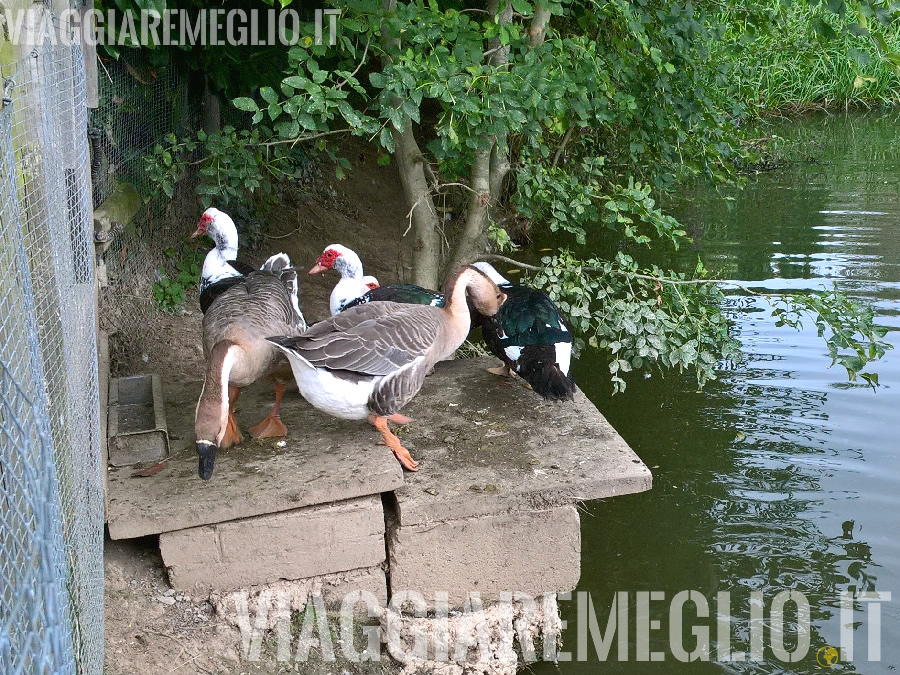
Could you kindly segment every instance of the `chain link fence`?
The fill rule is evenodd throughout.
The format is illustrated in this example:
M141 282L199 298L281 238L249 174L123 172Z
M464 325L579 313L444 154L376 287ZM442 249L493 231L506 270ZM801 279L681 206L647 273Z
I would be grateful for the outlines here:
M0 674L101 673L103 668L103 526L104 516L97 359L93 232L82 53L77 47L49 44L38 46L24 59L2 68L4 99L0 109L0 480Z

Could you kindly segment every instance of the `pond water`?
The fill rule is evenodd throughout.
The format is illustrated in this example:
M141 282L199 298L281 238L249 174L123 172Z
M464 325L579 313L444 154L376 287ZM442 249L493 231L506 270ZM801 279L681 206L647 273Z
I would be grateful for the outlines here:
M655 474L651 492L587 505L582 514L583 555L580 591L590 592L600 630L605 632L615 592L626 592L630 613L627 660L621 661L615 637L605 664L598 665L595 641L588 642L589 661L534 666L536 673L826 672L815 657L824 646L841 647L841 592L892 592L892 602L880 602L881 661L869 661L868 640L879 631L862 601L853 606L854 659L829 668L833 672L888 673L900 667L900 311L900 118L871 115L816 116L778 128L779 135L802 140L815 162L798 162L759 176L729 204L722 193L700 187L685 194L673 210L695 237L695 249L718 275L767 290L816 288L833 283L877 310L878 322L892 328L886 339L897 347L875 366L882 385L877 391L848 382L841 366L831 367L824 344L810 327L799 333L775 326L762 303L742 297L746 310L735 317L747 359L698 394L693 378L674 375L630 378L626 393L611 397L604 361L587 351L574 368L575 379ZM809 652L796 663L786 663L773 652L770 609L778 592L799 590L810 604ZM693 650L692 626L711 626L712 661L678 662L669 643L670 600L681 590L697 590L708 600L713 619L698 618L693 603L683 607L684 649ZM763 660L717 662L715 612L730 617L731 652L749 653L752 645L750 592L763 593ZM662 653L663 663L638 662L637 592L663 591L663 601L651 600L649 649ZM568 625L562 647L576 658L579 644L578 602L561 602ZM793 650L798 642L796 605L789 601L784 607L784 649ZM730 609L716 604L718 592L731 591Z

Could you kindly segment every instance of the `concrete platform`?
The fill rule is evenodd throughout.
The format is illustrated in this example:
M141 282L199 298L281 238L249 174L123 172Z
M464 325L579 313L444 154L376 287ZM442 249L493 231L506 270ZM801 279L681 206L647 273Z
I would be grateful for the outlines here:
M503 592L524 593L534 597L574 590L580 577L581 543L579 516L574 506L568 505L540 511L522 511L460 519L428 525L411 525L389 528L387 538L392 591L413 590L421 594L428 602L436 598L436 592L446 592L451 607L461 607L469 592L478 592L482 601L497 601Z
M274 583L283 579L302 579L379 566L385 561L385 523L380 496L375 495L332 504L315 506L280 513L163 533L160 537L160 550L173 587L178 589L223 590Z
M440 382L440 386L425 385L425 390L403 410L416 421L401 438L420 465L417 474L406 473L403 485L396 493L401 527L514 511L544 510L569 504L650 490L653 476L644 464L580 390L576 391L574 402L550 403L524 387L521 380L506 381L485 371L486 367L499 365L495 358L441 362L431 378Z
M268 414L274 399L271 387L259 383L242 391L235 416L245 438L242 444L219 452L212 480L204 481L198 477L193 418L202 383L192 381L179 390L169 387L165 391L171 457L163 471L150 477L133 477L135 467L110 467L108 473L108 527L112 539L132 538L335 502L392 491L403 485L402 469L388 448L376 445L380 435L367 423L336 420L314 409L293 389L286 392L280 413L290 433L284 448L278 448L276 440L254 441L245 431Z
M165 392L172 458L162 472L147 478L134 478L132 466L109 469L109 532L113 539L137 537L395 491L400 527L515 511L545 510L577 502L643 491L651 488L651 473L580 390L572 403L547 403L516 380L507 382L483 370L497 363L493 358L439 363L419 394L403 411L415 421L397 432L420 465L418 474L404 474L390 451L376 443L380 435L367 423L337 420L314 409L294 391L286 392L281 415L290 432L285 448L247 438L243 444L220 452L212 481L198 479L192 420L201 383L187 383L181 390ZM242 391L236 418L242 431L267 415L273 399L271 389L259 384Z

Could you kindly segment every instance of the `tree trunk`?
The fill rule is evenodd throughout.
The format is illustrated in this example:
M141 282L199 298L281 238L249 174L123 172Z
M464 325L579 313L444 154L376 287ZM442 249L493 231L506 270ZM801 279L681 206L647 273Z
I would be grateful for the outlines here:
M529 26L529 34L531 46L536 47L543 43L546 35L546 28L551 16L551 12L540 2L535 3L535 11Z
M460 235L451 260L452 264L473 262L485 251L489 221L489 211L491 199L490 182L491 149L480 149L475 152L471 175L470 184L471 189L467 217L463 231Z
M219 132L221 128L221 119L220 102L218 96L211 89L207 80L204 90L202 105L202 113L201 126L204 132L208 134L214 134Z
M393 155L396 160L407 206L411 214L411 224L414 238L413 247L413 283L429 289L440 289L441 284L440 271L441 264L440 219L437 213L425 171L425 159L416 141L411 120L404 114L404 127L401 132L391 126L391 132L395 147ZM383 0L383 9L386 15L395 9L396 0ZM399 38L384 34L385 47L399 45ZM382 60L384 66L390 64L390 57L384 56ZM393 104L399 107L401 101L397 98Z
M424 168L425 159L422 154L415 139L411 121L406 117L404 131L391 130L395 146L394 157L397 163L406 202L411 211L412 229L415 238L413 244L413 283L429 289L439 289L442 280L439 276L441 251L439 234L440 220L434 205L430 187L426 178Z

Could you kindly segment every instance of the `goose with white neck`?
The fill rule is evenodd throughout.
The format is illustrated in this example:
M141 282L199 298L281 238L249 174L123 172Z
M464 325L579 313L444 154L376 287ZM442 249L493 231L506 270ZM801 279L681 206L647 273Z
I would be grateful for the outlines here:
M283 437L288 432L279 417L280 401L291 372L282 354L264 339L273 335L299 335L307 326L295 304L296 272L285 254L281 253L269 258L260 270L251 272L218 296L209 308L203 318L203 342L207 363L205 382L196 410L195 419L196 447L199 458L199 476L206 481L211 478L218 449L238 444L242 439L233 416L234 404L241 389L264 377L272 377L275 393L275 402L271 413L261 422L248 430L255 438Z
M462 344L471 328L467 297L481 314L488 316L496 315L506 297L490 279L476 268L467 266L457 268L444 285L444 291L448 301L443 308L387 302L376 302L351 308L316 324L300 336L267 338L287 356L300 392L313 406L335 417L346 419L370 419L404 468L414 472L418 465L388 427L387 421L406 421L398 412L417 394L434 364L448 356Z

